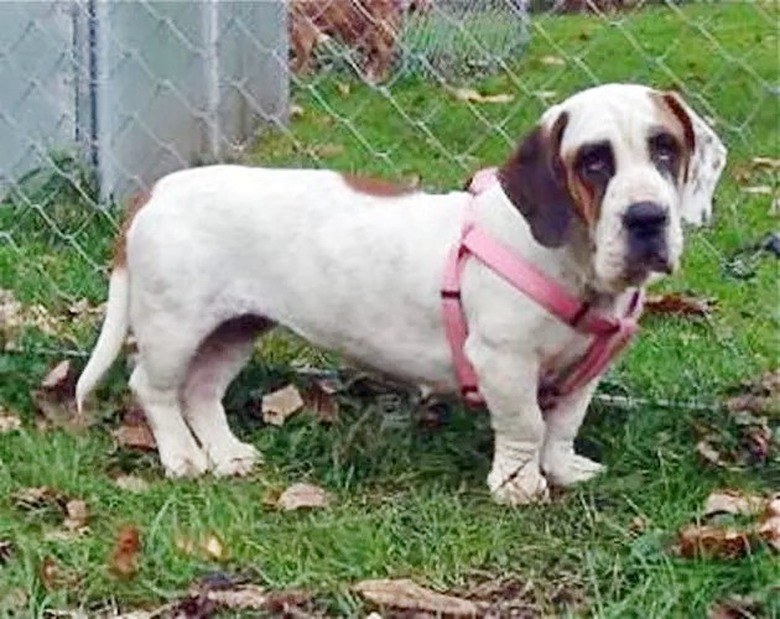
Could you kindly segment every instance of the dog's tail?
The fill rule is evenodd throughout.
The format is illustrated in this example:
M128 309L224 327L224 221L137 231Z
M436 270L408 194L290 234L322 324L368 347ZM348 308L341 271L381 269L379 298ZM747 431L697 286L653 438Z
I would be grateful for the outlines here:
M129 277L126 264L116 267L113 271L110 278L106 314L100 334L87 364L80 376L77 383L75 392L77 409L79 413L83 413L83 404L85 399L103 377L118 355L124 342L129 326Z

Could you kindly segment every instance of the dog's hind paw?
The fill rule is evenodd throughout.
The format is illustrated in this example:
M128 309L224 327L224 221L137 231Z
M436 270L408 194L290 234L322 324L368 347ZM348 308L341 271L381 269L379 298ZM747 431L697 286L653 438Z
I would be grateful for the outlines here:
M534 503L543 503L549 501L549 493L547 480L540 472L537 459L533 459L526 464L521 466L516 471L498 470L495 466L488 477L488 485L495 501L500 504L516 506Z
M211 471L216 477L243 476L249 474L255 465L263 460L259 452L253 445L237 441L228 449L224 449L208 453L211 461Z
M161 462L164 468L166 477L173 479L198 477L206 473L209 467L208 459L201 449L194 449L186 452L175 452L163 455L161 453Z
M557 452L544 459L542 463L542 468L549 482L557 486L567 486L590 480L604 471L606 467L588 458L570 451L565 453Z

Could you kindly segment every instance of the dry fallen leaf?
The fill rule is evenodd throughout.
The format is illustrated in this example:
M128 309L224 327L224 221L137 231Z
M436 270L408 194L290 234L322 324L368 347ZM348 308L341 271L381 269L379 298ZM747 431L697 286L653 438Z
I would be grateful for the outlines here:
M0 538L0 566L1 566L8 562L15 552L15 545L10 539L6 539Z
M272 393L263 396L261 406L263 421L268 424L277 426L281 426L292 415L299 411L304 405L304 401L300 393L294 385L289 385Z
M705 518L720 513L725 513L737 515L754 515L760 513L768 507L769 503L769 499L761 496L753 495L746 495L739 491L735 490L722 490L711 493L705 502L704 513Z
M319 508L328 506L328 497L325 491L321 488L314 485L303 483L297 483L288 487L279 497L276 503L277 507L287 511L296 510L302 508Z
M44 588L48 591L52 591L56 589L72 589L79 585L79 577L71 572L67 572L60 567L52 557L46 557L40 567L38 572L39 578Z
M55 366L42 381L40 386L45 389L54 389L67 387L69 378L72 375L70 361L64 360Z
M728 399L726 403L727 408L733 412L742 411L749 411L759 414L778 414L780 410L780 367L767 372L752 383L747 383L739 387L740 393Z
M736 596L732 596L725 600L720 601L710 607L707 615L707 619L756 619L761 616L760 604L748 597Z
M188 556L193 556L200 550L206 558L218 561L226 559L226 551L223 543L216 535L210 533L198 543L191 538L187 537L179 537L175 539L174 544L179 551Z
M0 408L0 434L11 432L21 429L22 425L21 420L17 415Z
M508 103L514 100L514 95L506 93L502 93L489 95L484 95L473 89L469 88L453 88L451 91L455 98L461 101L465 101L475 103L495 103L499 104L504 103Z
M221 560L225 558L225 549L223 544L214 534L209 534L206 538L202 545L203 550L209 558L216 560Z
M138 571L137 560L141 548L140 543L140 534L137 528L133 525L125 525L118 531L116 544L111 557L110 568L118 576L124 578L132 577Z
M131 475L121 475L114 480L114 481L117 486L122 489L128 491L138 493L146 491L149 487L149 483L143 479L139 477Z
M207 591L205 594L206 598L226 610L267 610L268 597L262 587L251 584L237 586L222 590L218 589Z
M304 114L304 108L301 106L296 104L292 104L289 109L289 115L291 119L303 116Z
M343 82L338 82L337 84L337 88L340 94L345 96L350 94L351 90L351 88L350 84Z
M751 158L751 164L755 167L759 168L780 169L780 159L773 158L760 156Z
M649 314L659 314L687 316L706 316L710 314L715 305L711 300L701 299L691 296L676 293L650 296L646 299L644 306L645 312Z
M69 500L65 507L66 517L62 524L67 531L80 532L86 529L89 516L88 508L86 502L82 500Z
M731 527L722 527L710 525L688 525L678 532L678 542L679 554L684 558L703 557L735 558L745 554L752 545L748 531Z
M80 430L85 428L88 420L83 416L78 414L75 405L74 394L77 377L76 372L67 359L57 364L42 381L39 388L30 393L31 398L37 409L47 421L58 427L69 429Z
M119 427L112 431L112 435L120 446L135 449L151 451L156 450L156 442L152 431L147 422L143 411L137 407L132 407L123 417L122 423Z
M47 486L42 486L38 487L33 487L23 488L14 492L11 496L17 508L25 510L31 510L54 506L61 507L66 503L67 499L62 493Z
M306 408L315 412L317 420L324 423L332 423L336 421L338 417L338 404L335 398L336 388L326 380L317 380L303 390L302 397Z
M393 580L385 579L360 581L354 587L363 597L377 605L390 607L406 611L414 611L433 614L437 616L443 615L453 617L474 617L479 615L479 608L477 604L468 600L438 593L420 586L408 579Z
M344 152L344 146L339 144L318 144L312 146L310 150L312 154L316 157L328 158L340 155Z
M722 458L720 453L715 449L709 441L705 438L697 443L695 448L697 453L706 461L715 466L722 467L727 467L728 463Z
M778 552L780 552L780 515L771 515L759 523L757 530L758 536L773 549Z

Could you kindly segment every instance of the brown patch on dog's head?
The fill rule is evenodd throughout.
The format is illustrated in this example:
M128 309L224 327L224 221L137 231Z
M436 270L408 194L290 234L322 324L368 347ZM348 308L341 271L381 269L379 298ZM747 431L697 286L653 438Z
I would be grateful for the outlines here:
M128 204L114 244L113 253L113 268L125 267L127 259L126 248L127 234L134 219L137 214L148 202L151 197L151 191L141 191L131 197Z
M672 171L676 180L686 182L688 178L690 162L696 147L696 139L692 121L676 93L670 91L662 93L652 93L651 95L658 105L659 113L659 123L677 142L680 155ZM651 152L653 146L651 141Z
M568 186L566 166L560 155L561 140L568 121L568 113L562 112L550 129L539 126L524 140L514 154L499 170L498 178L506 195L529 223L534 238L545 247L559 247L567 241L570 224L576 207Z
M386 180L350 174L341 174L343 180L353 191L367 195L377 197L398 197L418 192L417 187L410 185L403 185Z

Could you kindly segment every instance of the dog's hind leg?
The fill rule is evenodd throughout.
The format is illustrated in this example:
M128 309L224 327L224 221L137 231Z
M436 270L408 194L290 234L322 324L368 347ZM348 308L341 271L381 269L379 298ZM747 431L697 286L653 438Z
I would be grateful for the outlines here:
M274 324L262 318L246 316L225 322L204 340L192 360L182 393L185 419L205 450L213 473L218 476L246 475L261 457L252 445L240 441L230 430L222 403L222 398L229 385L252 356L254 338Z
M144 411L155 438L161 462L168 477L188 477L201 475L208 470L208 459L196 442L185 422L181 412L180 391L182 381L185 376L190 353L171 346L171 340L167 339L164 346L160 346L158 339L151 347L141 346L139 352L139 361L130 378L130 387Z

